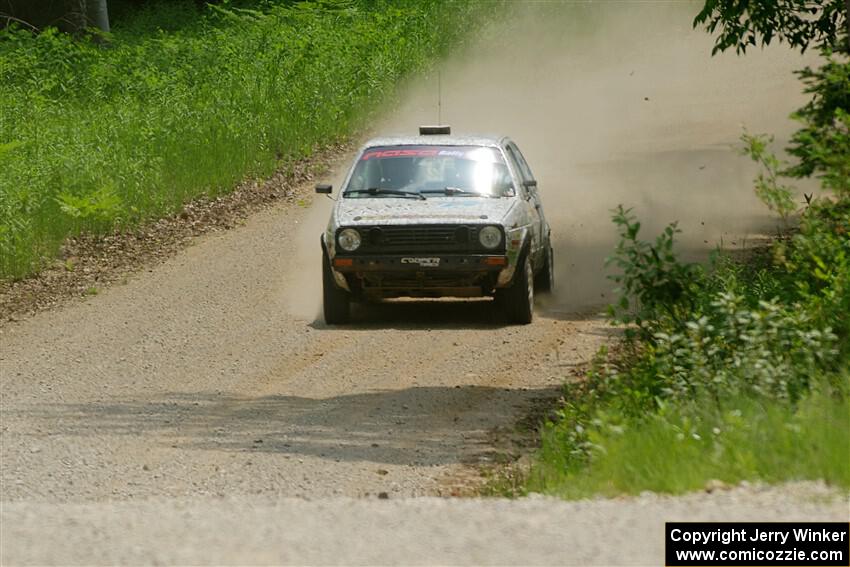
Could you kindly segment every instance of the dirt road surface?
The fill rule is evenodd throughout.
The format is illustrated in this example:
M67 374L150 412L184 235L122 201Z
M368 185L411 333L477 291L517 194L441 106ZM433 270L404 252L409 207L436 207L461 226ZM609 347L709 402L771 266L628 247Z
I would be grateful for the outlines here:
M699 254L723 238L732 243L764 229L765 218L749 195L753 169L730 148L748 119L754 130L790 131L783 117L801 102L791 71L802 61L777 50L719 64L709 58L710 39L689 30L690 14L661 3L642 3L637 14L600 8L591 21L617 40L608 45L536 12L495 29L443 67L444 116L462 130L511 132L537 169L548 212L558 239L558 294L542 303L535 323L521 328L501 324L487 301L394 302L358 310L351 326L329 329L319 320L319 235L331 202L316 198L310 206L282 205L257 214L235 230L200 238L173 259L91 298L0 328L0 563L489 563L659 563L663 519L846 518L847 501L827 498L819 488L735 491L678 498L580 502L433 499L468 492L481 481L477 466L506 458L515 422L538 398L556 396L559 384L611 337L611 329L595 314L610 292L601 265L614 240L607 212L619 202L638 205L651 227L682 219L688 249ZM398 110L375 130L409 132L418 122L433 121L433 87L427 80L410 86ZM504 37L525 38L505 55ZM613 526L620 530L613 540L599 538Z

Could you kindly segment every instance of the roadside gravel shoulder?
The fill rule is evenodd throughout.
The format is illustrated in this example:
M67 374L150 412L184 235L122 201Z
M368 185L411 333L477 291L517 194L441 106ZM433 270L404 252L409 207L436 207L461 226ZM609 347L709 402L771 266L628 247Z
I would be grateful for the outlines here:
M55 260L46 264L40 272L18 281L0 280L0 331L5 326L31 317L37 313L86 299L113 285L125 283L138 272L161 264L205 235L230 230L243 224L250 215L275 206L281 207L294 206L310 195L312 179L323 174L350 152L351 142L326 147L307 159L302 159L282 168L267 178L244 180L228 193L214 197L200 197L187 203L175 214L158 219L153 219L133 228L120 228L106 235L83 234L67 239Z
M664 521L848 521L848 497L819 483L805 482L774 486L753 486L673 497L645 494L633 499L562 501L541 496L516 500L426 498L389 500L344 498L315 500L248 497L213 499L163 499L79 504L59 506L46 503L18 502L3 504L0 563L21 565L44 564L303 564L602 565L659 565L663 563Z

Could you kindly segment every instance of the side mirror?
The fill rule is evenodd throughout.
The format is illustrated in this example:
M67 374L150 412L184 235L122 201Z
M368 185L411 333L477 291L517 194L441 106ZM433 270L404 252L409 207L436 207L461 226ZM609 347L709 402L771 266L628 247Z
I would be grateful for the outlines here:
M530 180L523 181L524 188L525 187L530 190L532 189L536 189L537 185L537 182L534 178Z
M330 195L332 192L332 185L328 184L318 184L314 187L317 194L321 194Z

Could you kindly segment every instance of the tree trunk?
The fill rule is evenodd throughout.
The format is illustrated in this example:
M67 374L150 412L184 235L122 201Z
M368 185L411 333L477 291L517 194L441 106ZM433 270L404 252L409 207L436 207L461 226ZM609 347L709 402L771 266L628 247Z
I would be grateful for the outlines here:
M110 32L107 7L107 0L72 0L69 4L70 11L69 17L75 28L75 33L81 32L87 28L96 28L105 32Z
M107 7L107 0L0 0L0 13L10 15L16 20L0 18L0 28L12 21L17 20L38 29L51 25L58 27L62 31L75 34L80 34L87 28L94 27L106 32L110 31Z
M86 0L85 5L88 22L88 24L95 27L104 32L109 32L110 30L107 7L107 0Z

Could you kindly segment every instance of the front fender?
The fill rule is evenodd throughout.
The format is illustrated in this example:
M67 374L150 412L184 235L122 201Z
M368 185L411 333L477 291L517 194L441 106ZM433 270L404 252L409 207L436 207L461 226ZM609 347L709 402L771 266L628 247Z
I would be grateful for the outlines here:
M344 275L333 268L333 259L335 256L335 250L333 246L328 247L326 240L326 235L324 232L320 237L320 243L323 254L323 261L327 258L331 272L338 287L350 292L351 290Z
M508 258L508 266L500 272L497 281L497 287L507 287L511 285L517 265L525 248L530 247L531 232L528 226L523 226L510 229L506 229L506 254Z

